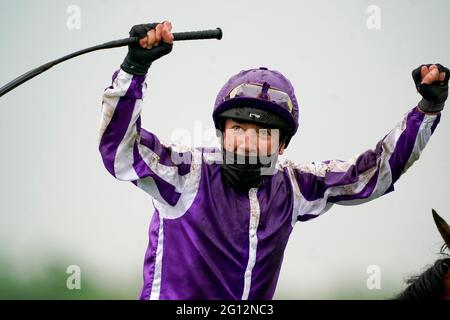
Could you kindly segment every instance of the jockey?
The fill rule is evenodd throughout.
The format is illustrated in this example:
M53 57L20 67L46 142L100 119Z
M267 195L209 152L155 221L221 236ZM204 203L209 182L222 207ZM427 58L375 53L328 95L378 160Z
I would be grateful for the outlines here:
M279 162L277 156L283 153L299 127L299 107L292 84L280 72L263 67L242 71L231 78L218 93L212 116L220 138L221 148L191 148L162 142L152 133L141 127L141 114L148 70L153 61L171 52L173 39L170 21L158 24L135 25L129 35L141 38L139 44L130 45L128 53L119 70L114 73L111 86L104 90L99 138L99 149L106 169L117 179L130 182L151 196L155 208L149 229L149 244L145 255L141 299L271 299L274 294L285 250L291 231L297 221L306 221L320 216L334 205L354 205L368 202L394 190L394 183L418 158L437 126L448 92L449 70L441 65L423 65L412 72L418 92L424 97L374 147L347 161L337 160L299 164L289 161Z

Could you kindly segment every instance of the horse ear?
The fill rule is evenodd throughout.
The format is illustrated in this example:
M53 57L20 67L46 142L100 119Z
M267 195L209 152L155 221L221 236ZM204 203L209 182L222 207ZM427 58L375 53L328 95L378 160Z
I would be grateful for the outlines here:
M440 233L446 244L447 248L450 248L450 227L444 219L440 217L434 209L432 209L432 214L437 227Z

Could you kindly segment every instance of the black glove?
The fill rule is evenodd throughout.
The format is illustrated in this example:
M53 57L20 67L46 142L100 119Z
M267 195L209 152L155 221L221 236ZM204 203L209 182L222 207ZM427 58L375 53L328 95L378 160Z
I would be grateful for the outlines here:
M129 45L128 53L121 66L121 69L131 74L138 75L145 75L147 72L152 62L165 55L171 52L173 45L166 43L161 39L158 46L148 49L144 48L138 43L134 43ZM137 37L141 39L147 36L147 32L156 27L158 23L151 23L149 24L142 24L133 26L129 33L130 37Z
M422 65L412 71L412 76L416 87L418 92L422 95L422 99L418 105L421 110L425 112L436 113L441 111L444 107L445 102L448 96L448 85L450 74L449 69L439 64L436 64L439 72L445 72L445 77L443 81L435 81L430 84L421 84L422 79L421 76L421 69ZM430 68L431 64L430 64L425 65Z

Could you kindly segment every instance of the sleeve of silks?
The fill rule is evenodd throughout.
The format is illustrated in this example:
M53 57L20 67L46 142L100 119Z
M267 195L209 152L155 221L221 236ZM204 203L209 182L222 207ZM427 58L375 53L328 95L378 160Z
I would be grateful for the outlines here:
M380 141L376 144L375 148L358 155L348 161L332 160L301 165L291 163L288 167L294 190L294 221L306 221L316 217L329 210L334 204L345 205L354 205L364 203L373 200L394 190L394 184L399 178L419 157L426 145L440 120L440 114L425 114L415 107L405 115L403 119Z
M146 76L131 75L120 69L114 73L111 86L104 90L99 135L99 150L106 168L112 176L121 181L129 181L149 194L157 201L172 206L176 205L185 187L186 177L191 169L192 154L190 150L184 150L173 145L165 145L153 134L141 127L141 112L143 104L143 97L147 86L146 81Z

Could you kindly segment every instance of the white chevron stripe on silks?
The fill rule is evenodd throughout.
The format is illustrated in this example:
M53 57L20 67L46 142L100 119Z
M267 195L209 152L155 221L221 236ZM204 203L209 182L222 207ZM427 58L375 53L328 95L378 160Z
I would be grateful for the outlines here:
M392 183L392 175L389 160L394 151L397 141L406 128L407 118L407 114L402 121L384 138L382 145L382 152L375 166L359 175L357 182L345 185L331 187L326 190L323 198L318 199L311 201L306 200L302 193L294 174L294 170L298 170L314 174L317 176L324 177L328 171L339 172L344 172L355 163L357 156L347 162L333 161L328 164L320 163L316 163L312 165L296 165L290 162L283 164L288 167L289 176L294 187L295 206L292 221L293 226L300 216L305 214L312 215L319 215L324 213L332 207L333 203L328 203L327 200L330 196L345 195L351 195L360 193L378 171L378 176L376 184L370 196L364 199L346 200L337 202L341 205L354 205L370 201L384 194ZM413 150L406 165L406 169L416 160L425 146L431 135L431 127L436 116L434 115L426 115L421 125L414 144Z

